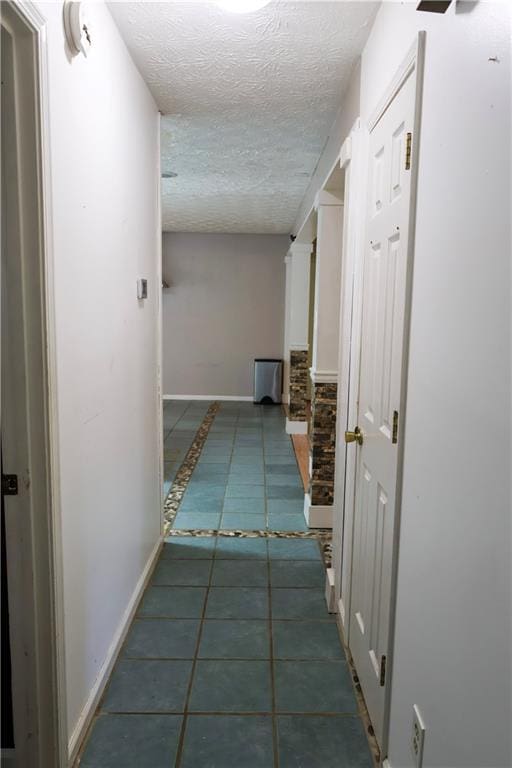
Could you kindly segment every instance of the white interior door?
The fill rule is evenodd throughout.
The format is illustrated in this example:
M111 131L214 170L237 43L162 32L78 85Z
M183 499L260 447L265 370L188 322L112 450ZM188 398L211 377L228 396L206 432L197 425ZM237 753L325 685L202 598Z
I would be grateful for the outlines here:
M362 317L357 422L362 438L361 446L356 440L347 450L357 450L356 464L349 644L377 739L382 748L385 731L386 690L389 682L386 673L390 651L390 614L392 606L393 558L396 529L401 409L403 405L403 370L408 264L410 260L409 227L411 204L411 155L415 114L416 75L413 70L403 82L369 133L369 170L365 236L363 251Z

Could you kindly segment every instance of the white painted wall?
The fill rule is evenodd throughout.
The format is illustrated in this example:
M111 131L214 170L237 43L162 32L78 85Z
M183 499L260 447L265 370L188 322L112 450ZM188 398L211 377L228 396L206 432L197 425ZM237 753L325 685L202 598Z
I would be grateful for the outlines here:
M310 299L309 294L312 245L294 242L287 253L291 256L291 273L289 317L289 349L308 349L309 314L309 307Z
M292 229L292 234L297 234L314 206L316 195L328 177L339 155L341 147L345 139L349 134L357 118L360 114L360 60L358 59L351 74L350 81L331 129L323 151L318 161L314 172L298 211Z
M87 4L93 46L88 58L70 58L64 42L61 3L37 4L48 21L49 76L52 171L60 452L64 570L66 662L69 734L73 737L89 697L99 677L141 574L160 535L160 506L156 370L157 363L158 249L158 115L156 106L129 55L106 7L100 3ZM149 279L149 299L143 303L136 299L136 281L141 275Z
M510 618L511 597L510 542L510 19L507 4L453 3L446 15L419 13L413 3L383 3L362 56L361 107L365 122L420 29L427 31L413 298L396 631L392 694L389 757L392 768L411 768L410 743L412 705L419 705L426 724L424 768L504 768L512 763L510 747L511 695Z
M343 239L343 223L344 207L336 195L322 191L318 197L318 207L316 267L312 367L316 373L337 373L338 365L341 268Z
M163 233L163 275L171 287L163 292L163 390L166 395L188 395L250 397L253 392L253 360L257 357L282 357L284 328L285 272L284 258L290 237L282 235L247 235L180 233Z
M289 343L291 315L291 294L292 272L292 258L291 254L287 254L284 260L285 264L285 295L284 318L284 329L283 360L283 394L285 403L289 403L289 377L290 365L289 352L290 348Z

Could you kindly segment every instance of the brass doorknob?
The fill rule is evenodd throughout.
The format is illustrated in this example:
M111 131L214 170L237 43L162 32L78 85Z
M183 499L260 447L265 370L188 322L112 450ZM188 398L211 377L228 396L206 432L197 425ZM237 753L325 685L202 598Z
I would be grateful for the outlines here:
M356 442L360 445L364 444L363 443L363 435L359 427L357 425L353 431L345 431L345 442L348 443Z

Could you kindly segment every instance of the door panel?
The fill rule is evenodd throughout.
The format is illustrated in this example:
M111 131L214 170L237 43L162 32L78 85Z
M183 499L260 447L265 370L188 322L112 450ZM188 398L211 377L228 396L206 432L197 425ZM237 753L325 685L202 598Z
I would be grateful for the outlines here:
M396 509L398 458L395 417L400 411L408 253L407 249L411 190L410 170L406 169L407 134L412 132L415 110L415 78L409 75L370 133L369 146L369 168L366 233L364 247L361 349L359 380L358 426L363 434L363 445L357 448L351 607L352 624L350 646L377 739L382 746L384 731L386 686L385 670L389 657L389 629Z

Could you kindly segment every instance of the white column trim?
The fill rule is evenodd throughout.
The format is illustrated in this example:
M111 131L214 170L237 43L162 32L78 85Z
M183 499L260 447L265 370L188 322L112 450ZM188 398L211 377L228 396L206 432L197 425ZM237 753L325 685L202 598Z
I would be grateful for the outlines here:
M286 419L286 433L291 435L294 434L306 435L308 430L308 421L296 421L290 420L288 416Z
M350 135L345 139L342 145L340 152L340 168L345 169L352 157L352 139Z
M327 605L328 611L331 614L336 614L337 612L336 602L335 595L335 588L334 569L331 567L326 570L325 593L325 597Z
M310 368L310 378L313 383L338 383L338 370L318 370L313 367Z
M347 634L346 613L346 609L343 600L340 598L337 602L337 612L345 637ZM335 572L335 592L336 590L336 570ZM333 527L333 535L335 535L334 530L335 530Z
M321 528L332 529L333 523L333 515L334 505L312 505L310 494L306 492L304 499L304 514L307 525L311 528Z
M162 400L199 401L232 401L236 402L240 401L245 402L253 402L253 396L239 395L208 395L186 394L167 394L162 396Z
M299 351L297 352L306 351L306 353L309 349L309 344L290 344L289 349L289 351Z
M313 243L306 243L298 242L294 241L290 246L286 258L291 258L295 255L299 255L308 256L312 254L313 248Z
M316 197L319 203L318 216L318 230L315 287L313 346L312 364L316 370L333 370L338 367L339 325L341 273L343 234L343 218L344 207L340 200L331 194L323 191ZM335 200L336 204L322 204L326 198Z
M323 189L318 191L315 197L315 201L314 205L316 212L321 207L325 206L330 207L343 207L343 201L336 194Z
M297 347L302 350L308 348L309 287L311 255L313 248L312 243L303 244L293 242L290 247L288 253L291 258L291 263L287 265L287 273L290 269L289 301L287 333L288 345L290 349Z

